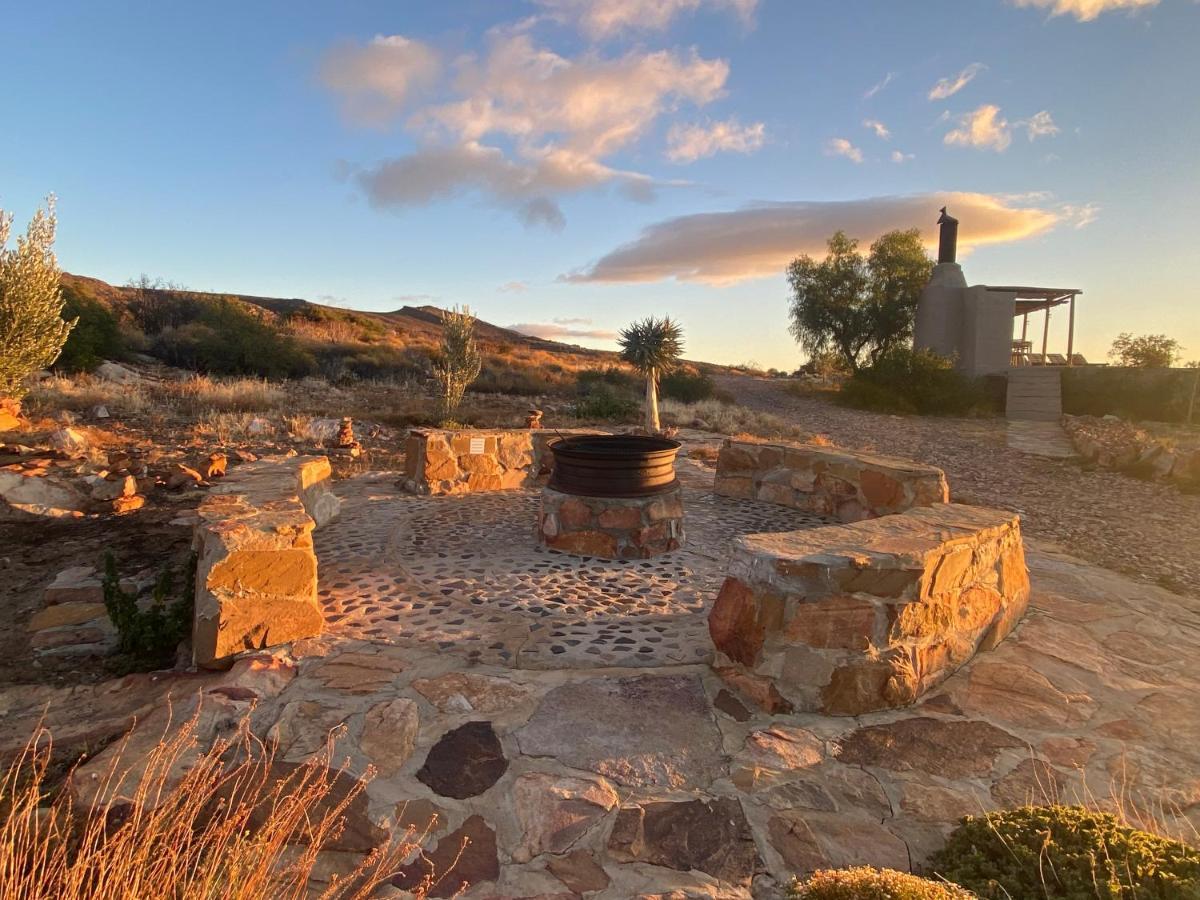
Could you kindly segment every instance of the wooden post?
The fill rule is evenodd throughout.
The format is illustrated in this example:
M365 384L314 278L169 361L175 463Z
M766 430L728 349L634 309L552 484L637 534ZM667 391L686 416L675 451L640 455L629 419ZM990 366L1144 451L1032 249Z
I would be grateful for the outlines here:
M1075 317L1075 306L1076 294L1071 294L1069 302L1069 319L1067 352L1068 366L1073 366L1074 327Z
M1022 316L1023 320L1021 336L1021 341L1024 342L1027 340L1028 323L1028 312L1024 312Z
M1047 365L1048 335L1050 316L1050 304L1048 300L1045 309L1045 319L1043 332L1042 355L1042 364Z

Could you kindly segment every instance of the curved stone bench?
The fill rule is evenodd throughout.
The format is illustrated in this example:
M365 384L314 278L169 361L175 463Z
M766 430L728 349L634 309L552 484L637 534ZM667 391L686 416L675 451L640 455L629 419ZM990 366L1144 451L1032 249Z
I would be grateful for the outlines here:
M978 651L991 649L1011 631L1026 610L1030 589L1017 516L1011 512L959 505L939 504L860 522L785 533L748 535L736 540L727 576L708 621L717 654L714 666L722 677L770 712L807 711L843 716L908 705L960 667Z
M192 547L198 555L193 628L193 659L198 666L222 668L235 653L321 634L325 624L317 599L317 564L311 532L337 515L340 500L329 490L331 467L327 457L266 458L233 469L200 503Z
M902 512L911 508L949 502L949 490L943 470L903 459L815 445L766 443L729 439L724 442L719 453L714 489L717 494L734 498L755 499L799 509L847 522Z

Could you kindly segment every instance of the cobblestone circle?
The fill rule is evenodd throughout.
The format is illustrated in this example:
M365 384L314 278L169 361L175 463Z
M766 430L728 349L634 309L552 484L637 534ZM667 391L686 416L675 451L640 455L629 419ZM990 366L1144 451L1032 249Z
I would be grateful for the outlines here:
M688 459L678 463L684 494L688 546L650 560L618 561L576 557L538 547L535 538L539 499L537 491L496 492L452 497L419 497L402 493L391 476L367 475L341 482L336 489L344 501L340 518L316 533L322 604L333 635L434 648L479 662L534 669L622 666L645 667L708 662L712 653L705 618L721 582L730 544L738 534L792 530L828 524L827 520L770 504L719 497L711 492L712 470Z

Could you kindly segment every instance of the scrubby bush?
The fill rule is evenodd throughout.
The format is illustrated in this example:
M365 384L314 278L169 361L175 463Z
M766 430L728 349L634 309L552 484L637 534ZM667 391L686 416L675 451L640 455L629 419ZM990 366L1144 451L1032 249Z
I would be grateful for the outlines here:
M29 223L25 237L19 240L16 249L6 248L12 218L0 208L0 351L0 397L18 397L23 395L25 378L55 361L75 323L62 317L63 300L60 288L60 273L53 250L56 228L53 196L46 211L39 209Z
M136 592L128 592L122 588L114 556L108 552L105 559L105 571L102 583L106 611L118 634L118 651L131 669L154 669L171 662L179 643L190 634L193 614L196 555L192 554L187 565L182 587L176 597L176 574L168 565L159 573L149 605L139 605Z
M1123 825L1115 816L1078 807L1055 805L1002 811L965 819L931 861L931 870L988 898L1050 898L1066 900L1167 900L1200 897L1200 849Z
M959 416L992 412L995 408L991 395L981 380L968 377L954 370L951 360L928 351L903 348L884 353L873 365L861 369L844 383L837 399L843 405L880 412Z
M777 416L752 410L740 405L716 400L705 400L690 405L667 399L661 406L662 419L667 425L690 428L730 435L746 434L762 437L797 439L807 436L802 430Z
M636 415L639 403L636 398L625 392L603 385L598 385L575 401L572 412L578 418L588 420L602 420L622 422L632 421Z
M638 394L642 386L642 380L636 375L630 371L616 366L610 366L604 369L582 370L576 374L577 389L581 395L588 393L600 385L618 389L632 395Z
M703 400L712 399L716 393L716 388L712 379L706 374L690 372L682 369L667 374L661 377L659 382L662 395L665 399L671 399L686 403L693 403Z
M62 290L64 301L62 315L64 319L75 320L75 326L70 333L54 366L56 370L72 373L93 371L103 360L122 359L126 354L126 343L118 319L104 304L65 286Z
M210 374L255 375L270 378L299 377L316 373L316 360L291 337L282 333L238 301L223 297L198 299L196 318L182 325L166 327L155 340L151 351L169 364Z
M841 870L824 870L813 873L809 878L793 882L788 895L797 900L971 900L973 894L956 885L926 879L894 870L858 867Z
M433 374L440 388L439 395L443 416L450 419L461 404L465 391L480 374L482 362L475 339L475 328L476 320L468 308L456 309L442 312L442 344L433 364Z

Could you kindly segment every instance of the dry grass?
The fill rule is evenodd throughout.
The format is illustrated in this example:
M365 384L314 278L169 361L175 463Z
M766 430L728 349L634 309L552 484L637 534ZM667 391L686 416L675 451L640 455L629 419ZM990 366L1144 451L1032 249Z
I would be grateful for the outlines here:
M367 900L417 848L409 834L390 837L362 860L358 867L314 894L309 883L321 851L341 832L347 810L364 787L361 781L348 791L335 789L335 780L345 772L328 768L333 746L280 780L273 772L273 751L253 737L244 719L231 737L219 739L204 753L196 748L197 713L187 724L164 737L146 758L126 765L116 755L90 804L76 804L69 789L52 798L48 777L52 744L46 732L36 734L0 780L0 900L113 900L117 898L172 898L176 900L296 900L313 895L329 900ZM426 897L428 885L414 895Z
M690 405L668 399L660 402L660 414L664 424L679 427L687 427L730 435L749 434L759 437L801 439L807 436L805 432L784 420L773 415L754 411L736 404L729 404L714 400L704 400Z
M78 412L87 412L100 405L107 407L111 414L135 414L144 412L153 402L142 384L122 385L87 375L70 376L55 374L38 382L24 398L24 406L31 415L50 415L62 410Z
M196 414L209 411L228 412L262 412L278 408L287 401L287 393L283 388L264 379L252 378L217 379L202 375L197 375L180 382L162 382L161 392L166 399L171 400L186 414Z

